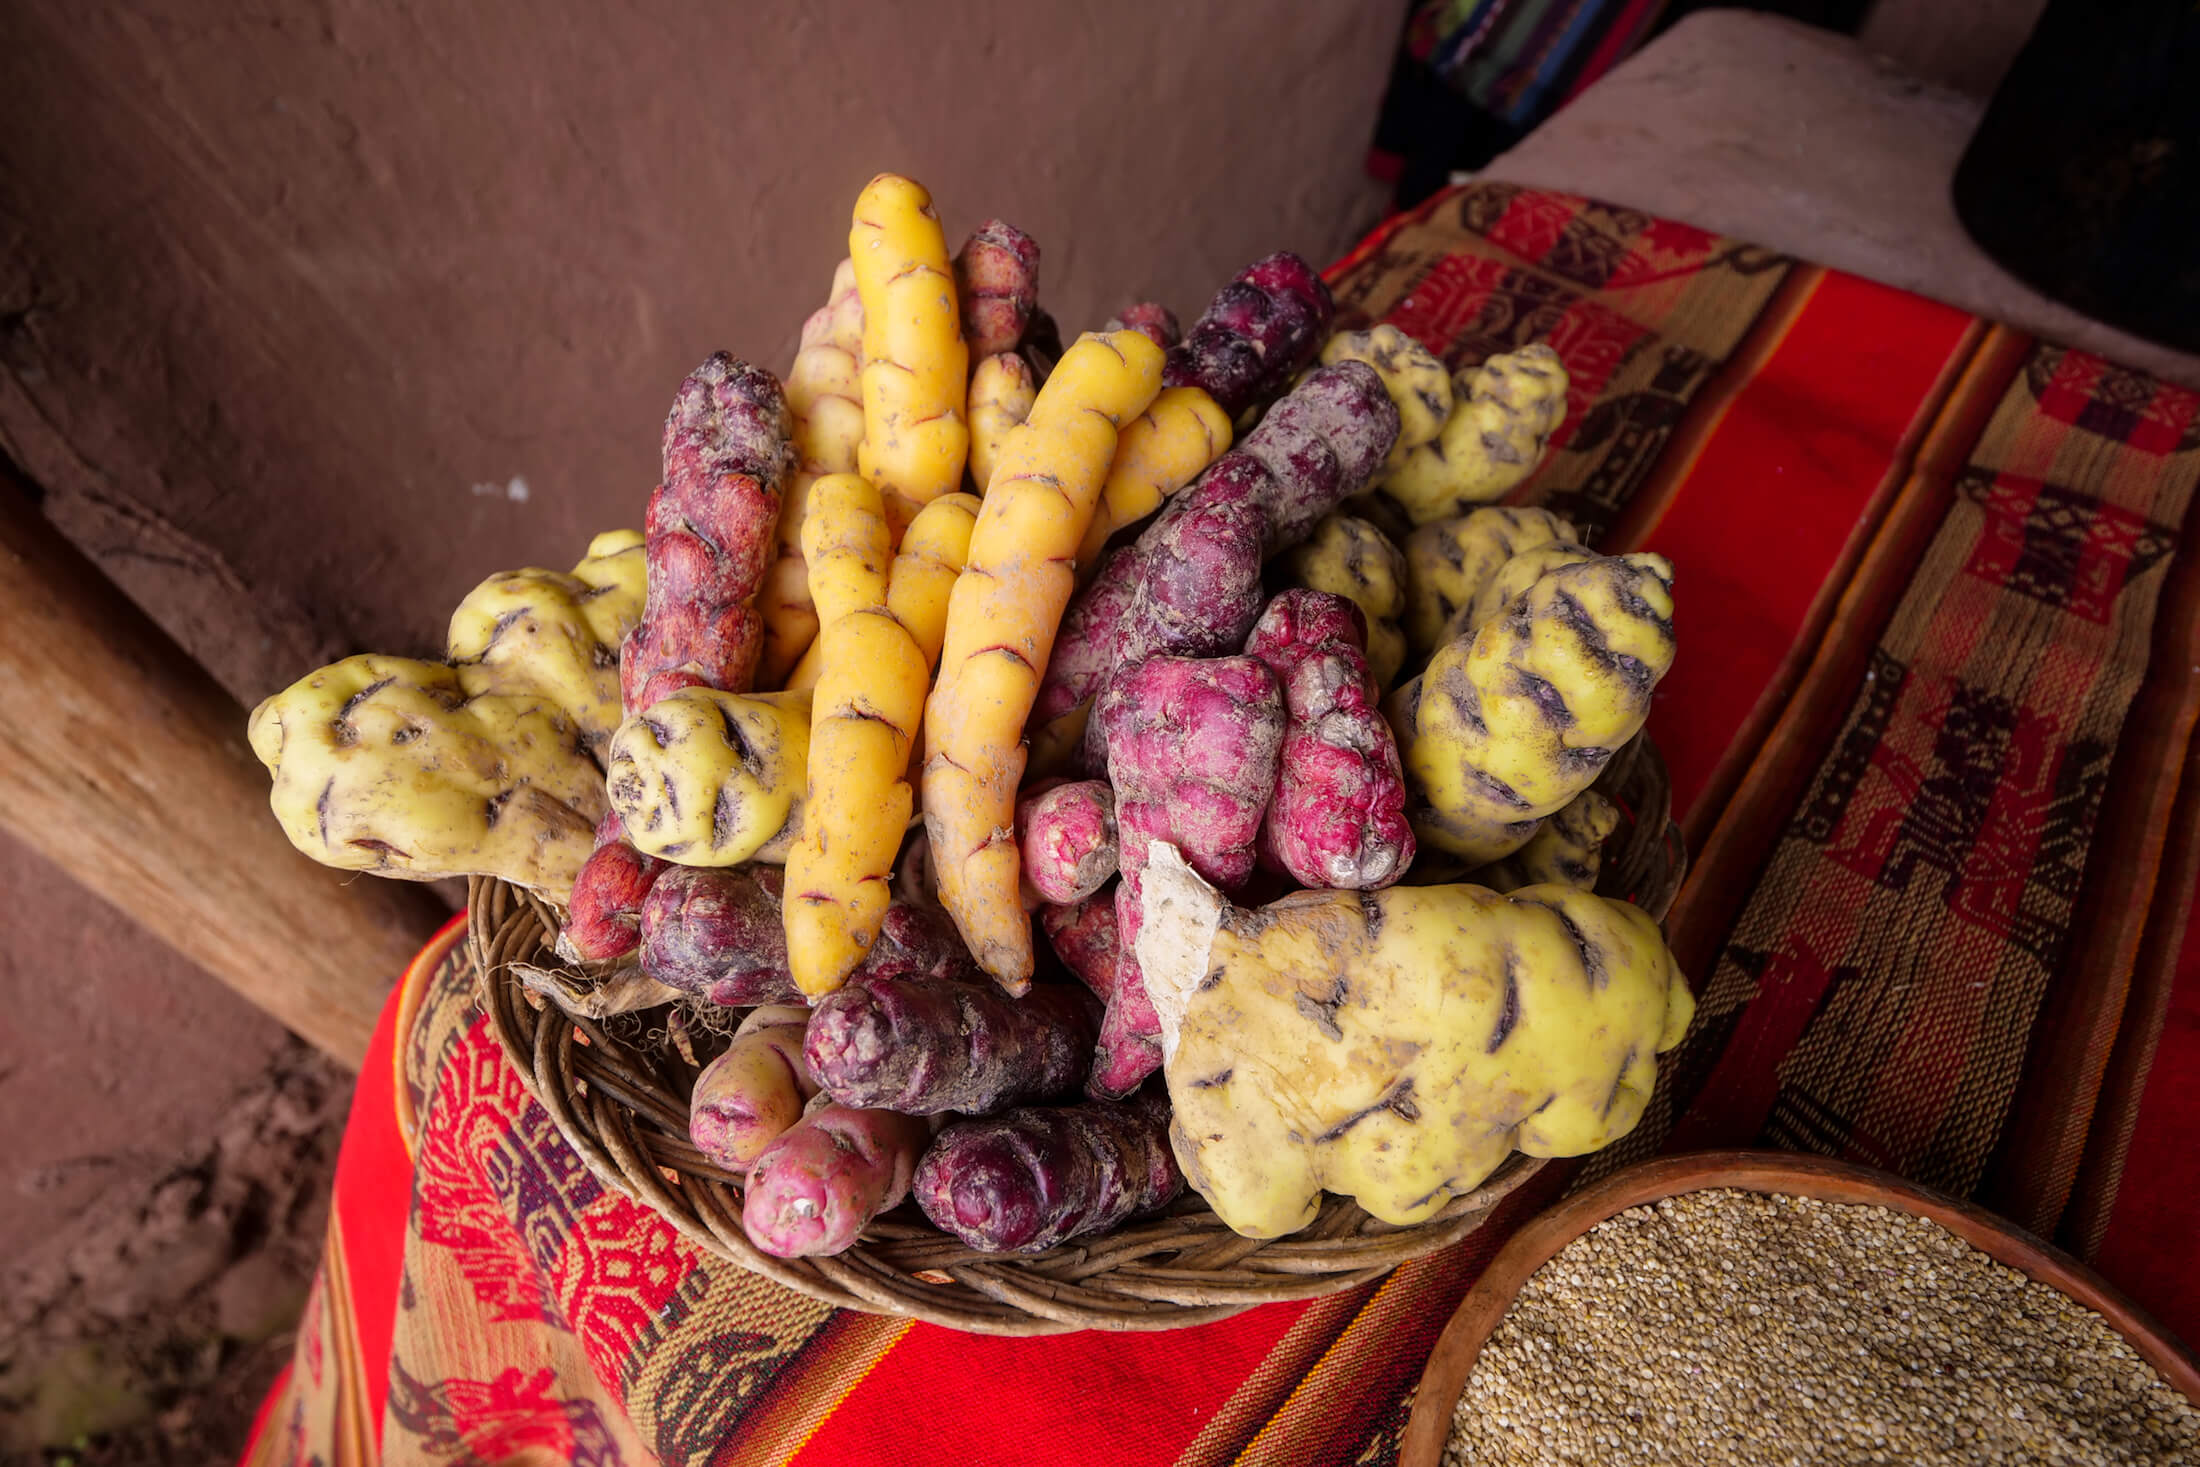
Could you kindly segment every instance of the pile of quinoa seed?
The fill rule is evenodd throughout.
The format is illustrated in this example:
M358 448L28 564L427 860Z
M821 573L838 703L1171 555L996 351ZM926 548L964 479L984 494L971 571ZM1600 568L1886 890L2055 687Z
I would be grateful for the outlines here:
M1533 1275L1480 1355L1455 1411L1446 1465L1568 1463L2200 1464L2200 1414L2093 1311L1997 1262L1931 1221L1886 1209L1734 1190L1706 1190L1623 1211L1575 1241Z

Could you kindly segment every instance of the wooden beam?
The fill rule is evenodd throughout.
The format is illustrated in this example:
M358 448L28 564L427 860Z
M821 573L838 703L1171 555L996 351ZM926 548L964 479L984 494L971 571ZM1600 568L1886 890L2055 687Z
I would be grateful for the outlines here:
M355 1068L361 1061L389 986L448 913L432 893L409 884L322 868L292 848L268 809L268 776L246 744L246 710L43 518L23 481L0 469L0 761L0 825L305 1039Z

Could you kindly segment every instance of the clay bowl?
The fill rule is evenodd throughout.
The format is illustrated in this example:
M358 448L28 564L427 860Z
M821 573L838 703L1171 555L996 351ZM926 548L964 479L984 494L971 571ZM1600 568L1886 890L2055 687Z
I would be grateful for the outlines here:
M1440 1467L1454 1407L1480 1352L1530 1275L1593 1226L1630 1207L1697 1190L1730 1189L1801 1196L1831 1202L1880 1206L1929 1219L2009 1267L2058 1290L2101 1315L2169 1384L2200 1406L2200 1362L2136 1305L2078 1261L1988 1212L1881 1171L1810 1155L1757 1151L1715 1151L1660 1158L1631 1167L1557 1204L1528 1223L1493 1259L1452 1317L1424 1369L1398 1459L1399 1467Z

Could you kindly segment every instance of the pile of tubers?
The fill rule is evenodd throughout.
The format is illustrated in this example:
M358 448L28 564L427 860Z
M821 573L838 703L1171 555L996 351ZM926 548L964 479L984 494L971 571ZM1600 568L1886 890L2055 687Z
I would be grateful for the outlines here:
M1306 1226L1327 1190L1396 1225L1423 1222L1518 1151L1556 1157L1600 1148L1632 1128L1694 1005L1653 920L1592 890L1619 811L1590 785L1641 725L1674 652L1671 566L1654 554L1598 555L1547 511L1499 504L1534 470L1565 413L1567 373L1537 344L1457 372L1393 325L1337 332L1327 284L1294 254L1269 255L1226 284L1188 330L1151 302L1067 342L1038 301L1036 241L989 220L952 256L928 193L912 180L881 174L855 200L848 250L785 378L720 352L679 384L641 530L600 535L570 574L530 568L490 577L454 613L442 662L364 655L322 669L259 705L249 731L291 841L325 864L415 880L481 874L531 889L564 910L558 1002L684 1006L683 1035L731 1034L693 1085L691 1139L743 1192L743 1225L758 1248L784 1258L840 1252L905 1200L974 1250L1035 1253L1167 1206L1189 1185L1238 1233L1266 1239Z

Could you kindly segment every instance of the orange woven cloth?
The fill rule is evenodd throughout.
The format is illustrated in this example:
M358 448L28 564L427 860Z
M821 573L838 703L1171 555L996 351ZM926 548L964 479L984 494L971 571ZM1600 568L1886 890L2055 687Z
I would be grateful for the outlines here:
M1537 339L1557 347L1574 380L1556 450L1519 498L1563 510L1600 549L1654 548L1675 562L1682 653L1652 716L1696 863L1668 923L1702 1006L1640 1129L1605 1155L1546 1170L1465 1243L1351 1292L1167 1334L1004 1341L827 1309L701 1253L650 1212L604 1189L561 1141L477 1020L455 923L404 976L367 1062L340 1164L327 1255L289 1371L265 1405L248 1462L879 1464L1378 1464L1392 1462L1415 1377L1448 1313L1502 1239L1567 1186L1661 1150L1760 1143L1858 1159L1983 1202L2088 1258L2175 1329L2200 1331L2199 1208L2183 1149L2200 1115L2200 944L2185 929L2200 873L2200 779L2190 779L2200 698L2199 395L1899 293L1669 222L1578 200L1485 185L1446 194L1380 230L1330 273L1346 321L1395 321L1460 367Z

